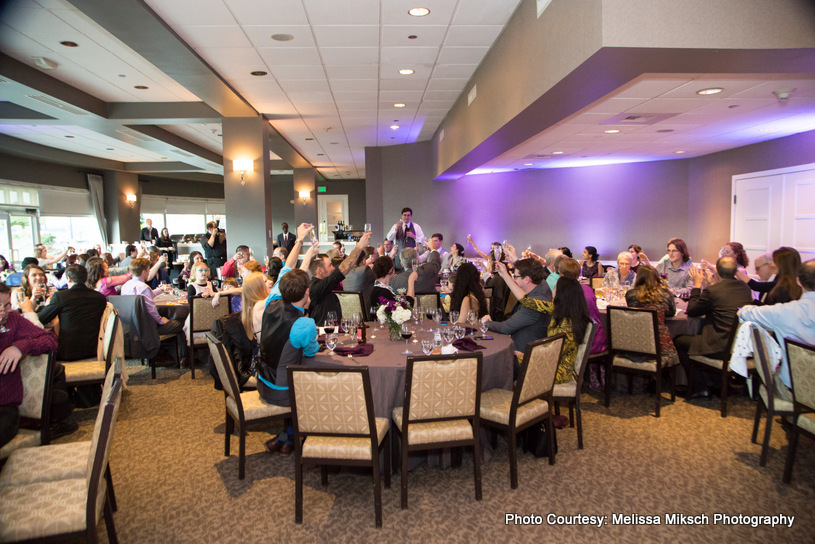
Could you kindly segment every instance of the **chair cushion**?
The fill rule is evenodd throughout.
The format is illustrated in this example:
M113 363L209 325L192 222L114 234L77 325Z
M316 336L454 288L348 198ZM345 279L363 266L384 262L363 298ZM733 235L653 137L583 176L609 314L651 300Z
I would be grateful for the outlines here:
M0 472L0 487L11 485L22 485L32 483L79 478L85 478L90 453L91 441L84 441L14 450L11 454Z
M815 413L804 413L799 416L798 421L798 426L803 429L815 435Z
M513 392L501 389L494 389L482 393L481 397L480 414L481 418L508 426ZM520 426L533 419L548 413L549 407L546 401L539 399L535 399L518 407L516 414L516 426Z
M422 423L411 423L408 438L408 444L425 444L437 442L444 442L473 439L473 432L472 427L469 421L465 419L453 420ZM403 406L393 408L393 419L397 428L401 431L402 427Z
M307 436L303 444L303 458L319 458L365 460L371 460L371 443L370 438L354 437ZM389 429L389 420L385 418L375 418L375 421L378 443L381 444Z
M85 530L86 523L87 480L83 478L36 483L0 488L0 542L6 542L32 539ZM97 497L96 520L100 519L106 495L106 482L103 477L100 482L100 491Z
M561 384L555 384L553 390L553 396L556 398L574 398L577 393L577 382L573 379L568 382Z
M255 376L250 376L246 383L244 384L243 388L246 389L257 389L257 380Z
M66 380L69 384L75 382L97 380L101 383L105 380L106 374L105 369L106 361L76 361L74 362L68 362L63 364L65 370Z
M17 434L6 444L0 449L0 459L5 459L14 451L21 448L31 448L40 446L41 442L41 436L40 431L27 429L19 429Z
M649 372L656 373L656 360L651 360L643 362L639 362L620 356L615 356L613 359L613 366L618 367L634 369Z
M774 412L779 413L786 412L793 413L793 403L789 401L781 399L776 395L774 395ZM759 390L759 394L765 406L768 406L768 398L766 388L762 383Z
M248 421L256 419L260 419L273 416L289 414L291 412L290 407L276 405L268 403L260 397L257 391L249 391L241 394L241 402L243 406L245 420ZM226 402L227 408L234 417L238 416L237 406L231 397L227 397Z
M721 369L723 364L723 360L719 359L710 358L702 355L695 355L690 357L690 359L696 362L701 363L714 368Z

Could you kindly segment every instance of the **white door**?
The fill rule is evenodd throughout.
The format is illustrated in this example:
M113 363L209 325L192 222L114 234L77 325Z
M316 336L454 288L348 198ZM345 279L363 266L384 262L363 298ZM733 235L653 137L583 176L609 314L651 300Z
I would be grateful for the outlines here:
M322 242L334 241L334 230L336 230L338 222L343 221L347 226L349 221L348 206L348 195L335 195L317 194L318 222L319 241Z
M781 246L795 247L801 254L802 262L815 257L815 169L812 165L733 176L733 192L731 240L743 243L752 263L761 254L771 252Z

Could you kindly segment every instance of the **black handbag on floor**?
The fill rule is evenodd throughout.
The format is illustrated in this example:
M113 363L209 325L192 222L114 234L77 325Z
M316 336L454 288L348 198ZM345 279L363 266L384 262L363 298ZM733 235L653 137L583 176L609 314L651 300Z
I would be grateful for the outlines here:
M549 434L544 423L533 425L533 426L522 432L522 444L524 453L532 453L539 458L549 456L548 442ZM556 429L553 427L552 439L554 440L554 451L556 454L558 450L556 434Z

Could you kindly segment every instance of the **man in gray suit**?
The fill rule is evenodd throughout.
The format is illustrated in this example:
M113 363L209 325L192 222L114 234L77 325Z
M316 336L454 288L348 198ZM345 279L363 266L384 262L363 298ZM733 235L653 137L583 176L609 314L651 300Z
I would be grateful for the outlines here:
M414 286L416 293L424 293L435 292L435 288L441 264L439 254L434 251L425 263L417 266L416 269L418 276ZM397 294L401 288L407 291L408 283L408 279L413 270L413 264L418 258L418 254L416 248L404 248L400 254L403 272L398 274L391 279L390 286Z
M510 318L500 322L492 321L489 315L485 315L482 319L487 325L490 331L511 335L516 351L523 352L528 343L546 337L550 316L546 314L524 307L517 302ZM549 302L553 300L552 293L545 281L543 266L537 259L527 258L515 262L514 281L532 298Z

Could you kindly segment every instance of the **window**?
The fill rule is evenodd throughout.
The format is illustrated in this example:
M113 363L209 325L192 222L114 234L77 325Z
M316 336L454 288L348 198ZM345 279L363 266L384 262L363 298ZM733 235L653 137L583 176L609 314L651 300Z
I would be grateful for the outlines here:
M60 251L71 245L79 252L86 250L102 243L101 237L96 219L91 216L57 216L49 215L40 217L40 239L42 243L56 251Z
M170 235L181 234L200 234L204 232L206 223L204 214L170 214L166 214L167 225Z
M162 229L165 227L165 221L163 213L141 213L141 224L143 227L148 219L152 220L152 225L160 234Z

